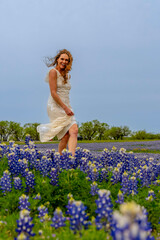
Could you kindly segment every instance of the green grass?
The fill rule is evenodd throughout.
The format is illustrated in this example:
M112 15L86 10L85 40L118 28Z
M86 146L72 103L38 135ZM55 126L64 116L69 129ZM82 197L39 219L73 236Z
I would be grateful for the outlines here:
M128 152L132 151L134 153L147 153L160 154L160 150L154 150L146 149L142 148L144 149L139 148L135 148L135 149L126 150L126 152ZM95 152L102 152L103 150L104 149L99 149L97 150L96 148Z
M138 142L147 141L145 142L150 141L160 141L160 139L150 139L136 140L130 139L126 138L128 139L118 140L82 140L80 141L79 139L78 143L96 143L111 142ZM39 141L34 141L35 144L58 144L59 142L57 139L56 141L52 141L44 142L43 143ZM24 145L26 143L23 141L15 141L15 143L20 145ZM9 145L9 142L3 142L7 145ZM146 146L143 144L141 144L141 146Z
M147 153L160 154L160 150L153 150L142 148L144 149L137 148L136 149L128 150L127 151L127 152L132 151L134 153Z

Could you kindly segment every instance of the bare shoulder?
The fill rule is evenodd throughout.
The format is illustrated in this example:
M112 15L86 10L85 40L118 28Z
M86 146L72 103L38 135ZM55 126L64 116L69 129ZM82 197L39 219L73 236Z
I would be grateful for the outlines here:
M49 77L52 78L57 78L57 71L55 69L51 69L49 72Z

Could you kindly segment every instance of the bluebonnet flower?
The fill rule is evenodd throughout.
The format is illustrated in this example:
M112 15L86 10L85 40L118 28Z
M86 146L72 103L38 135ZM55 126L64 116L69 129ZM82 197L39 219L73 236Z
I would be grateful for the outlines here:
M51 168L54 168L52 167L57 168L59 165L59 161L57 161L57 158L55 156L55 149L52 149L50 155L50 159L51 157L52 163Z
M133 195L137 194L138 193L138 189L137 191L138 187L138 185L137 187L138 182L136 178L137 177L132 176L130 179L130 192L129 193Z
M52 160L54 159L55 149L52 149L51 152L51 156L49 156L53 159Z
M28 144L27 143L28 147L28 148L32 150L32 149L37 150L37 148L33 140L30 140Z
M23 188L22 184L22 180L18 177L14 177L14 179L13 177L14 181L13 185L16 190L21 190Z
M20 172L23 177L27 176L26 175L26 169L28 169L28 160L24 158L24 159L21 160L20 158L18 161L20 168Z
M10 175L11 175L9 171L7 170L6 169L3 173L3 175L0 180L0 188L4 194L5 196L7 192L11 192L11 190L12 188Z
M88 161L92 161L91 162L93 161L93 156L91 152L89 152L91 151L87 149L83 149L82 152L82 157L84 157L88 159Z
M69 199L73 198L73 196L70 192L67 196L67 199Z
M28 160L29 162L29 168L32 169L34 168L35 161L37 158L37 151L34 149L29 149L29 153L30 155Z
M54 215L52 219L52 224L50 225L56 229L67 225L65 224L66 218L64 217L62 212L60 208L59 207L55 209L57 210L54 211Z
M124 148L120 148L119 153L121 154L125 154L126 153L126 149Z
M132 176L134 176L136 178L140 178L139 175L140 177L140 172L141 170L136 167L135 166L132 172Z
M97 194L98 194L98 190L99 190L97 183L95 181L93 182L92 182L91 186L91 190L90 194L93 196Z
M8 165L10 173L14 176L18 176L20 172L21 167L20 166L18 160L18 159L15 152L12 152L8 154Z
M62 154L60 157L60 166L62 169L66 169L67 170L73 167L70 166L70 158L72 155L72 153L66 149L63 149Z
M124 203L120 205L120 212L114 210L113 217L114 226L111 230L111 235L113 240L122 239L132 239L130 240L142 239L151 240L155 238L150 236L150 224L148 223L146 213L140 206L133 202L128 202L130 203Z
M22 232L17 236L18 237L14 239L16 240L30 240L30 237L25 234L26 233Z
M68 165L67 169L76 169L77 165L77 163L75 157L71 156L69 156L68 163L67 167Z
M92 164L88 173L89 180L93 182L98 180L99 176L99 173L96 167L93 168L92 166L94 165L95 167L95 164Z
M65 170L72 169L76 168L77 164L75 160L75 157L73 157L71 152L66 149L65 148L62 152L62 155L60 157L60 168L63 169L67 169Z
M43 177L48 175L51 168L52 160L47 158L48 157L44 156L41 158L40 165L40 169L41 173L43 176Z
M149 170L150 174L149 172L151 182L155 181L160 173L160 162L157 161L159 160L154 160L156 159L150 157L148 160L147 165L149 168Z
M88 221L88 217L85 212L86 208L81 201L73 201L70 205L69 209L68 209L70 217L70 228L75 234L78 230L80 232L84 226L85 229L87 229L89 224L92 224Z
M17 219L17 227L16 232L18 232L18 235L16 239L15 237L15 240L22 239L24 239L19 237L21 233L21 237L23 233L27 238L25 239L29 239L29 237L35 236L35 233L33 233L32 229L34 225L32 222L32 218L30 216L30 212L28 210L24 209L20 211L20 217L18 221Z
M35 178L34 174L30 171L28 173L27 171L26 178L26 189L27 193L30 189L34 189L35 183Z
M51 154L53 153L52 150L47 149L46 152L46 156L47 158L51 158Z
M73 202L75 201L72 194L70 192L67 196L68 200L68 205L66 207L67 209L66 214L69 215L70 214L70 210L72 207Z
M49 177L51 178L50 184L52 184L54 186L58 186L58 172L56 168L51 168L50 175Z
M35 197L32 198L36 200L41 200L41 196L39 192Z
M82 157L79 161L79 163L80 167L79 167L81 171L86 172L87 172L88 168L89 169L88 165L88 161L86 157Z
M78 167L80 160L81 159L83 154L82 151L83 151L82 148L78 147L77 146L75 153L75 160L76 164L75 168Z
M30 160L31 156L30 150L27 145L23 152L23 156L22 159L26 159L28 162Z
M112 224L112 215L113 209L112 211L113 204L111 202L110 192L109 190L101 189L103 190L99 190L98 193L99 198L96 200L95 201L97 205L97 209L96 211L97 215L95 221L96 225L98 230L104 227L105 230L107 230L106 228L111 226Z
M102 182L103 180L107 181L108 174L108 170L107 172L106 168L102 168L100 174L99 178L100 180L98 181Z
M5 156L6 155L7 155L8 150L8 146L4 143L0 143L0 147L2 150L0 152L0 156L1 154L0 158Z
M55 152L54 155L54 160L52 160L53 164L53 167L59 170L57 171L60 171L61 166L61 162L60 153L59 152Z
M111 182L114 184L118 183L120 181L121 175L120 169L117 167L115 167L112 172Z
M153 201L156 197L156 196L153 190L150 190L148 193L148 197L145 199L148 201Z
M28 202L29 196L27 196L24 194L23 193L21 197L19 197L19 207L17 207L21 210L25 209L29 211L30 211L29 207L30 205L29 200Z
M37 159L41 160L40 159L42 158L43 154L41 151L36 151L36 155Z
M141 187L145 187L143 186L149 187L149 186L151 183L151 177L152 173L150 168L146 165L142 166L141 167L141 173L140 177L141 181Z
M37 171L41 170L40 169L40 159L35 159L34 162L34 167L36 170Z
M28 145L29 144L29 140L30 142L31 140L30 134L26 134L25 139L25 144Z
M135 177L140 179L141 177L141 169L136 169Z
M9 148L12 148L15 143L15 141L11 140L9 142Z
M160 186L160 179L156 180L152 183L155 185Z
M122 180L121 185L122 186L121 191L125 194L123 195L128 194L130 193L130 191L129 176L127 172L125 171L122 176Z
M39 206L41 207L38 207L39 214L38 217L39 217L41 222L47 221L51 219L50 218L48 215L48 208L43 205Z
M124 195L121 191L120 189L118 193L118 199L114 202L121 204L124 202Z
M105 148L102 153L103 160L103 164L106 168L107 166L110 167L115 167L119 161L117 153L118 155L118 153L115 148L115 152L113 147L113 150L111 152L106 148Z
M109 150L106 148L104 148L102 152L102 155L104 159L103 160L108 158L108 157L110 154Z
M114 145L111 150L111 152L117 152L118 151L116 147Z
M39 230L38 233L40 236L44 233L43 232L42 230Z

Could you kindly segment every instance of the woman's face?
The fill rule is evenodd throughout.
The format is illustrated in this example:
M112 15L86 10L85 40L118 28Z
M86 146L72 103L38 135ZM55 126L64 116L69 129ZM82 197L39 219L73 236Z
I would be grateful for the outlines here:
M60 69L64 70L69 62L69 58L67 54L63 53L65 54L61 54L57 61L57 64Z

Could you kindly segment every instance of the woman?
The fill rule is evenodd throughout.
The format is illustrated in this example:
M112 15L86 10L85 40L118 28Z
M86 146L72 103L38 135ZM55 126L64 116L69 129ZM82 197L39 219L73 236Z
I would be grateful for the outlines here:
M70 105L69 96L69 92L71 88L70 81L70 76L68 72L71 70L72 64L73 59L71 53L65 49L59 51L57 55L53 58L49 58L50 64L47 64L48 68L49 66L56 66L50 70L47 75L45 81L49 83L50 89L50 95L48 100L47 109L48 115L50 119L50 123L46 124L42 124L37 127L37 131L39 132L40 136L40 141L45 142L52 139L53 137L57 136L60 141L58 148L59 153L62 154L62 150L67 147L68 142L68 147L73 157L75 154L75 150L77 145L77 141L78 127L74 115L73 111Z

